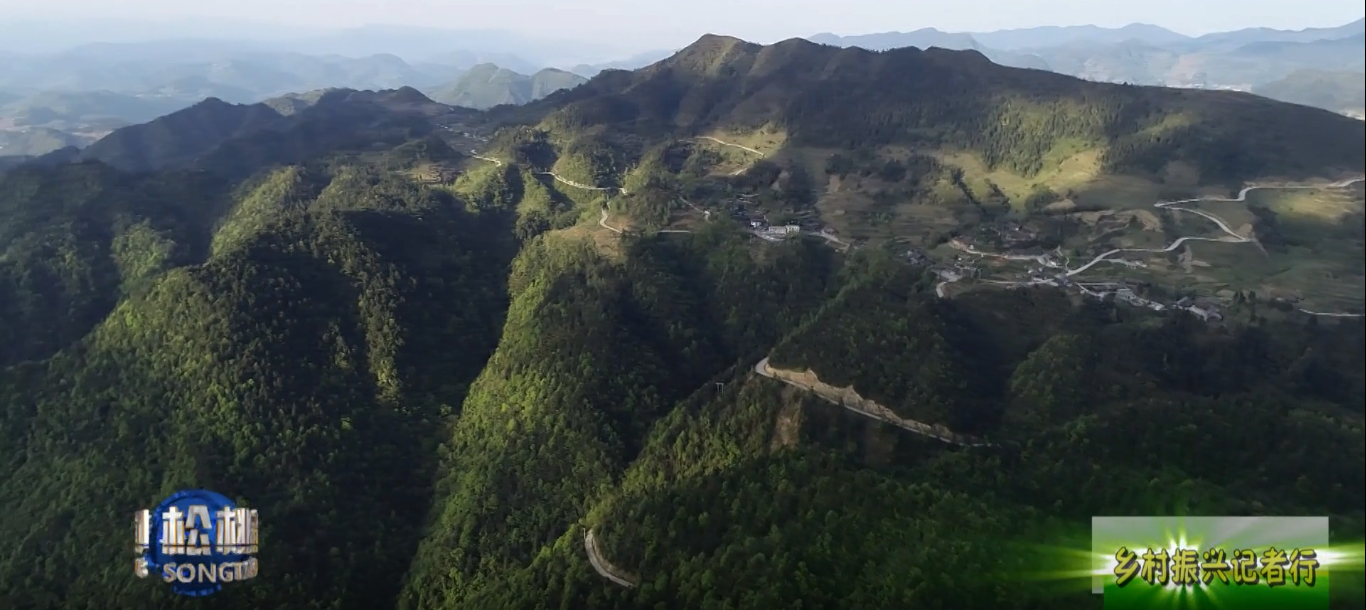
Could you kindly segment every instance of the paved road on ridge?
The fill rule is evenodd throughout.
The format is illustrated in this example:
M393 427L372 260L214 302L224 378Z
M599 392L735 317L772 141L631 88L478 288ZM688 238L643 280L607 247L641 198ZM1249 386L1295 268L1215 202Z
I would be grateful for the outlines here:
M581 189L596 191L619 191L624 195L629 194L624 188L614 187L600 187L585 185L565 178L553 172L545 171L534 171L535 174L549 176L558 182ZM502 167L505 163L498 159L482 155L471 149L470 153L472 157L488 162L494 163L497 167Z

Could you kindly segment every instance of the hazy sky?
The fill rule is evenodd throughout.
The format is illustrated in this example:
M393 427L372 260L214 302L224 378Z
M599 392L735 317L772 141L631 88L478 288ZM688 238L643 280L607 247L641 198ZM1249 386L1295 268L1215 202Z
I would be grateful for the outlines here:
M1291 29L1340 25L1363 16L1362 0L998 0L500 0L232 0L225 2L192 2L177 0L0 0L0 19L86 19L90 18L161 19L180 17L212 17L317 27L344 27L380 23L456 28L497 28L567 39L609 37L633 47L654 48L682 45L707 32L727 34L761 42L828 31L844 35L931 27L951 31L978 31L1044 25L1093 24L1112 27L1134 22L1154 23L1189 35L1257 26Z

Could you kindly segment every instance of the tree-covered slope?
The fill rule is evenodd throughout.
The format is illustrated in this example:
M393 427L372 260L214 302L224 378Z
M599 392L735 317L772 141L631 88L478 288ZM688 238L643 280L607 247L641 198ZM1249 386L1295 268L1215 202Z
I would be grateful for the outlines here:
M136 233L134 264L179 246L207 253L204 262L153 271L84 338L50 358L5 369L0 397L5 478L0 487L0 501L13 517L0 526L5 551L0 557L0 596L6 607L122 608L175 607L187 604L156 584L128 578L122 515L182 487L208 487L241 498L267 516L263 552L276 567L254 584L223 593L220 607L375 608L391 603L421 531L433 471L436 437L492 348L503 307L511 221L495 212L472 216L451 196L355 168L326 173L295 168L279 170L245 186L208 241ZM113 265L102 257L30 251L60 276L86 273L81 265ZM108 285L68 285L63 296L113 299ZM111 212L94 204L70 211L78 223L95 224ZM42 268L23 258L20 277ZM46 348L75 330L32 348Z
M865 418L750 372L748 360L719 372L708 382L657 419L637 456L622 470L598 451L543 439L537 446L561 449L556 455L596 455L578 468L610 472L583 480L573 505L536 545L490 552L482 527L436 527L456 557L468 557L475 547L486 562L441 580L423 576L408 583L408 608L903 608L908 607L1099 608L1087 582L1028 582L1039 572L1086 569L1047 548L1090 543L1085 525L1093 514L1333 514L1337 533L1350 535L1361 527L1361 437L1359 323L1333 330L1262 322L1225 333L1179 319L1153 322L1104 305L1078 308L1050 293L976 294L934 308L962 352L983 364L978 378L1005 417L990 430L999 447L956 449ZM565 471L533 460L494 492L489 482L450 487L453 505L508 511L492 522L546 513L544 500L525 505L510 501L531 483L564 485ZM853 342L895 350L871 330L821 325L820 319L856 304L849 294L906 280L907 270L876 263L847 270L845 289L793 335L816 333L827 343ZM592 530L603 558L637 586L627 590L598 576L585 559L583 537ZM870 317L885 322L924 304L933 291L911 289ZM920 367L884 368L883 388L916 388ZM526 431L509 413L507 423L509 441ZM591 433L563 433L594 447ZM1321 353L1346 354L1350 361L1324 361ZM840 360L816 363L823 370L839 370ZM1115 345L1136 347L1125 355L1111 353ZM446 573L423 565L417 574ZM988 315L994 327L977 326Z
M82 158L102 162L127 171L147 171L168 168L197 168L241 179L271 165L306 163L342 150L363 150L377 143L388 148L431 132L434 128L429 117L449 111L449 107L434 102L413 88L406 87L389 91L322 90L246 105L231 104L213 98L143 124L129 126L114 131L83 151Z
M152 176L130 176L98 163L80 163L48 169L18 169L0 178L0 314L0 366L47 357L81 338L107 315L120 298L131 294L171 267L201 262L207 254L210 224L229 206L223 184L206 176L187 173L169 173Z
M431 90L432 98L443 103L466 108L486 109L505 104L523 104L543 98L550 94L563 89L572 89L588 80L574 73L548 68L531 75L522 74L491 64L481 64L473 67L454 82Z
M519 168L487 166L448 185L423 186L382 170L340 165L275 169L230 189L205 174L126 175L92 164L14 173L6 261L21 279L50 266L58 276L103 278L64 284L56 299L91 298L88 328L58 326L36 306L11 334L55 327L3 370L0 503L15 518L0 524L0 600L19 608L178 608L188 603L120 568L126 533L107 521L180 487L207 486L245 499L267 516L262 577L208 600L217 608L714 608L1095 607L1086 587L1021 589L995 579L1058 557L1020 554L1003 564L991 543L1063 545L1093 513L1333 514L1339 531L1359 531L1362 508L1362 331L1358 321L1306 325L1245 303L1220 327L1095 303L1079 307L1055 291L974 292L943 301L921 270L871 249L844 258L818 242L761 245L718 223L692 235L624 236L610 253L574 230L529 230L512 212L538 210L560 196ZM810 370L899 412L981 434L997 446L958 448L865 417L752 371L766 354L774 367ZM596 574L583 545L590 530L603 557L639 586L623 589ZM38 247L82 225L103 228L80 241L92 250L68 255ZM135 274L65 270L64 265L114 269L119 246L150 256ZM78 560L109 567L65 571Z
M594 528L603 556L638 580L636 588L579 594L574 603L606 608L696 607L711 608L1100 607L1085 582L1037 582L1038 574L1080 570L1055 549L1090 544L1085 524L1095 514L1333 514L1336 536L1359 534L1362 507L1361 376L1360 323L1332 330L1261 323L1224 333L1177 318L1152 326L1108 306L1076 308L1045 293L974 294L936 308L947 326L959 326L958 348L984 365L972 381L987 388L1006 417L991 430L998 447L956 448L857 415L739 367L728 372L724 389L702 388L662 420L615 493L596 507L584 526ZM898 350L873 328L821 326L825 310L795 336L816 332L825 344L857 343L871 348L857 357L860 365ZM922 386L923 366L883 368L884 378L870 380L896 400ZM906 279L897 271L876 265L848 274L852 286ZM552 580L529 587L523 598L504 595L501 607L557 608L559 600L539 601L529 592L560 585ZM931 291L908 297L901 313L870 313L885 324L916 309ZM840 354L814 364L833 373L857 367ZM976 340L963 337L983 315L996 321ZM1321 353L1350 355L1351 363L1321 361ZM563 545L544 561L572 574L575 567L554 564ZM1306 389L1330 377L1339 380L1312 391ZM822 309L839 309L846 292ZM931 359L935 354L916 352L901 357ZM1117 345L1139 349L1117 354Z
M216 98L210 98L192 106L142 124L120 128L84 150L82 155L84 159L100 161L119 168L134 171L143 171L157 169L199 156L231 138L261 130L279 128L286 122L276 111L262 104L242 105L229 104Z
M748 255L728 236L699 237L719 247L697 267L680 265L676 255L705 253L700 244L685 245L686 253L661 242L637 244L624 263L613 264L581 243L550 236L538 240L520 255L510 280L514 297L500 346L471 390L450 442L430 536L415 560L400 608L470 607L495 609L512 597L525 603L531 590L507 585L535 579L542 560L577 543L577 525L592 504L611 492L615 481L640 452L652 425L677 402L741 355L753 353L755 336L740 333L743 296L762 296L770 304L747 332L771 335L822 294L821 270L829 253L799 247L783 254L778 262L714 281L715 266L747 261ZM575 567L579 583L553 595L573 596L591 585L581 556L566 555L559 558ZM810 275L785 280L780 271L784 262Z
M763 46L709 34L666 60L637 71L603 73L585 85L518 109L499 109L503 121L536 123L554 135L560 146L586 138L605 139L630 159L638 158L645 147L668 136L766 132L782 136L779 146L847 149L886 145L976 153L988 166L1032 176L1086 150L1098 155L1104 172L1157 175L1172 161L1194 165L1206 181L1232 183L1269 175L1308 175L1361 170L1366 164L1360 145L1364 126L1341 117L1234 92L1183 90L1095 83L1057 74L998 66L975 51L898 49L877 53L857 48L834 48L796 39Z

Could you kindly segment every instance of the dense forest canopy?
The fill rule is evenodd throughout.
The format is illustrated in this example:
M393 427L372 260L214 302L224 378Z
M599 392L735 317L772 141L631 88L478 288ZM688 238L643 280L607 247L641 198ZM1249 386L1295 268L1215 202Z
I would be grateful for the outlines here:
M470 158L396 103L426 107L420 98L329 93L287 118L209 106L116 139L104 149L139 170L131 173L96 160L27 164L0 177L0 512L0 609L443 609L1100 608L1087 582L1017 583L1010 577L1060 561L1037 546L1088 545L1089 517L1100 514L1333 515L1334 536L1360 540L1366 499L1366 330L1359 318L1317 319L1242 298L1216 323L1070 296L1056 289L975 290L939 299L929 270L881 248L836 249L819 240L759 241L729 222L707 222L686 233L656 233L684 195L702 200L722 187L692 180L699 155L678 134L734 110L768 120L773 99L803 141L841 147L840 138L906 137L927 121L954 121L952 86L943 104L891 110L901 94L933 100L934 78L969 84L982 68L971 55L845 51L789 43L761 48L708 38L668 62L636 74L610 73L542 102L559 109L546 128L505 130L495 140L501 162ZM190 486L216 490L261 511L261 575L207 599L185 599L131 574L126 514ZM1076 96L1037 107L1015 98L1000 111L1125 142L1182 94L1074 86ZM883 422L756 371L763 358L776 370L811 373L901 417L985 439L981 446L958 446ZM854 95L878 112L823 129L811 118L841 104L846 79L884 75L907 60L926 77ZM1034 128L982 135L981 150L1024 169L1049 144ZM635 113L636 145L564 130L600 121L618 131L620 113ZM805 203L821 178L773 165L769 181ZM217 117L193 142L144 142L180 129L197 114ZM836 87L772 93L845 65ZM948 172L924 158L884 170L900 177ZM1360 157L1327 146L1305 164L1360 164ZM442 165L452 180L418 180L415 165ZM633 194L568 186L547 171ZM1303 137L1339 124L1311 115ZM985 124L968 121L944 138L966 137ZM1255 166L1233 159L1228 177Z

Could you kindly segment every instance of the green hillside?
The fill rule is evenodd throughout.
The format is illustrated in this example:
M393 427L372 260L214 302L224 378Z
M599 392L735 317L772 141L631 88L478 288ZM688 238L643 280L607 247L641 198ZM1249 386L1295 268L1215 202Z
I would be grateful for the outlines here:
M556 91L574 88L588 80L578 75L557 69L544 69L531 75L524 75L490 64L480 64L471 68L455 82L431 89L431 99L455 106L477 109L486 109L505 104L518 105L541 99Z
M665 62L635 73L613 71L539 102L482 113L451 110L414 91L319 91L246 107L211 101L111 135L76 162L56 157L0 175L0 514L0 607L30 610L549 610L998 608L1004 610L1100 609L1086 573L1092 514L1332 515L1335 536L1359 541L1366 516L1366 331L1360 318L1308 317L1287 303L1240 290L1215 323L1039 287L1005 291L977 283L941 299L942 281L896 246L833 247L822 239L756 240L736 222L697 212L742 195L771 206L825 206L826 180L905 182L926 209L969 180L950 160L976 154L995 168L1043 172L1052 147L1106 147L1107 172L1141 172L1160 148L1217 181L1250 175L1359 169L1362 153L1342 144L1358 121L1253 97L1104 86L998 68L972 53L839 50L802 43L759 47L711 36ZM131 575L127 513L189 486L214 489L260 510L263 522L260 576L204 600L175 597L163 583ZM1327 237L1316 225L1285 221L1265 252L1316 248ZM716 133L744 146L766 146L759 134L782 136L766 161L691 137ZM1361 608L1361 591L1335 585L1336 608ZM955 445L922 433L931 424L980 443ZM1263 141L1274 144L1254 155L1202 148ZM1258 133L1236 133L1242 120L1267 122ZM1170 133L1159 129L1179 113L1191 120ZM831 386L860 401L831 404ZM898 70L923 77L871 83ZM916 146L893 163L877 155ZM485 143L487 122L505 127Z
M430 118L448 112L450 108L432 101L413 88L378 92L331 89L274 99L260 104L236 105L211 98L193 106L146 123L116 130L82 152L82 159L100 161L127 171L145 171L165 168L196 169L241 178L274 164L305 163L339 151L384 150L430 133L435 129Z
M769 155L801 156L801 149L851 149L892 146L945 153L968 153L989 170L1000 169L1025 178L1042 177L1068 163L1089 162L1087 180L1109 174L1135 174L1156 179L1175 164L1195 166L1201 182L1231 184L1266 175L1319 175L1333 170L1362 171L1366 155L1356 143L1366 134L1361 123L1308 109L1295 109L1236 92L1176 90L1088 82L1056 74L996 66L978 53L907 48L875 53L856 48L838 49L795 39L765 47L721 36L707 36L665 61L632 73L611 72L567 93L523 108L500 110L506 122L536 122L562 146L587 137L606 141L628 160L638 159L648 146L670 136L729 135L729 141L755 146Z
M99 166L83 166L59 176L10 175L5 178L6 205L33 206L38 200L9 199L31 193L65 209L47 224L8 226L0 295L6 314L6 360L3 387L5 476L0 501L17 516L0 527L7 551L0 558L5 606L88 608L177 607L165 590L126 578L123 528L109 528L110 516L186 485L252 492L252 502L277 522L270 547L281 576L273 582L227 593L225 603L242 607L308 607L373 608L392 603L428 506L438 431L495 342L509 257L506 214L471 215L450 196L361 170L277 169L216 203L193 196L227 192L203 184L129 183ZM146 447L167 447L166 460L147 461ZM73 579L60 565L90 565ZM75 187L73 171L85 172L83 190ZM151 190L157 199L138 197L136 189ZM111 195L128 198L111 209Z

